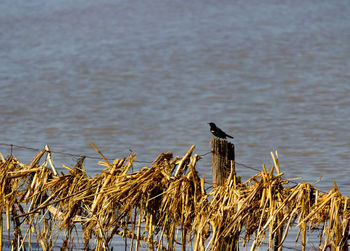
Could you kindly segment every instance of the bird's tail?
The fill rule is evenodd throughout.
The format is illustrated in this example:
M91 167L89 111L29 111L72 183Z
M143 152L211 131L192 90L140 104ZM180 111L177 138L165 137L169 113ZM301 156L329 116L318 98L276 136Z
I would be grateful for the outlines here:
M231 136L226 134L226 136L229 138L233 138L231 139L235 138Z

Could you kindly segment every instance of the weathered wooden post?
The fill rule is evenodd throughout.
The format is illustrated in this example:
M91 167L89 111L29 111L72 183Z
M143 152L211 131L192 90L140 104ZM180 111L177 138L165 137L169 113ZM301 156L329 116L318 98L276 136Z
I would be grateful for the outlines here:
M234 144L227 141L216 138L212 138L211 142L212 160L212 173L213 187L225 184L225 180L231 176L231 178L236 179L235 166L234 162L235 158L235 149ZM238 251L239 249L238 242L239 244L239 236L228 236L221 239L220 241L220 245L218 248L219 251Z
M235 149L234 144L227 141L216 138L212 138L211 142L212 160L212 180L213 186L223 185L225 181L229 176L232 168L233 175L235 176L235 167L234 163L235 157Z

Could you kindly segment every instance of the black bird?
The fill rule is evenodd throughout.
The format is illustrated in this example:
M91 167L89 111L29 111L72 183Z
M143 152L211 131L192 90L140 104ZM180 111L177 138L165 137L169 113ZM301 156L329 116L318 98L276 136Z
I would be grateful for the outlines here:
M234 138L233 137L229 135L224 132L219 128L214 124L216 123L211 122L207 124L211 125L210 126L210 132L215 136L219 138L226 139L226 137L230 138Z

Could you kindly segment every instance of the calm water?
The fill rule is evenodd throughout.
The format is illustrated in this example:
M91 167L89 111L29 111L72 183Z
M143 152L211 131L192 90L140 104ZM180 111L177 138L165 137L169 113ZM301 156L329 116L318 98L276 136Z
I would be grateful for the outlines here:
M270 151L278 150L282 170L287 177L299 177L312 183L324 175L317 187L327 191L335 180L344 194L350 195L349 167L350 153L350 1L272 1L171 1L163 0L141 1L86 0L82 1L2 0L0 5L0 142L40 148L49 143L51 150L96 156L88 142L93 141L108 158L124 157L131 150L137 152L140 160L152 161L159 153L170 151L182 156L192 144L196 144L196 153L202 154L210 151L210 134L207 122L214 121L228 133L235 136L236 161L258 168L263 164L271 165ZM199 171L210 179L210 155L206 155L198 164ZM14 148L14 153L19 159L30 160L35 152ZM57 166L61 163L73 165L76 159L58 154L54 156ZM90 159L85 163L89 173L93 174L101 170L96 161ZM255 172L238 166L236 171L245 178ZM9 154L9 147L0 146L0 153Z

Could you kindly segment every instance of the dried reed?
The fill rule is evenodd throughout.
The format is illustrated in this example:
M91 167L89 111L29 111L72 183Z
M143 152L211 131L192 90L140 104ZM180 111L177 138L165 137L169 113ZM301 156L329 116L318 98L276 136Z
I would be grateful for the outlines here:
M176 248L198 250L214 250L225 249L238 250L239 242L244 246L250 241L252 250L267 242L270 250L281 247L290 228L295 225L299 230L298 241L301 233L301 244L305 250L307 232L311 229L321 229L321 249L346 250L349 236L350 204L349 198L341 194L335 184L333 189L326 193L321 192L308 183L300 183L295 186L290 187L280 171L277 154L271 154L275 165L268 171L263 165L263 171L253 176L243 183L238 183L232 171L225 184L206 190L204 186L204 178L199 177L195 167L200 157L193 153L194 145L181 159L169 153L160 154L151 165L135 172L129 172L137 155L131 153L127 158L119 159L110 164L94 144L93 146L102 157L101 165L106 166L105 170L93 177L88 177L85 170L82 157L73 168L66 167L69 172L59 174L53 164L50 150L47 146L35 156L32 162L28 164L20 163L13 155L0 159L0 207L6 219L6 226L0 225L0 242L3 247L3 230L10 231L12 222L13 228L11 244L13 249L25 249L25 244L30 247L36 242L44 250L51 250L59 244L62 249L72 250L82 243L84 249L111 250L113 237L117 235L130 239L130 249L138 250L143 244L152 250L172 250ZM74 232L74 228L81 230L83 238Z

